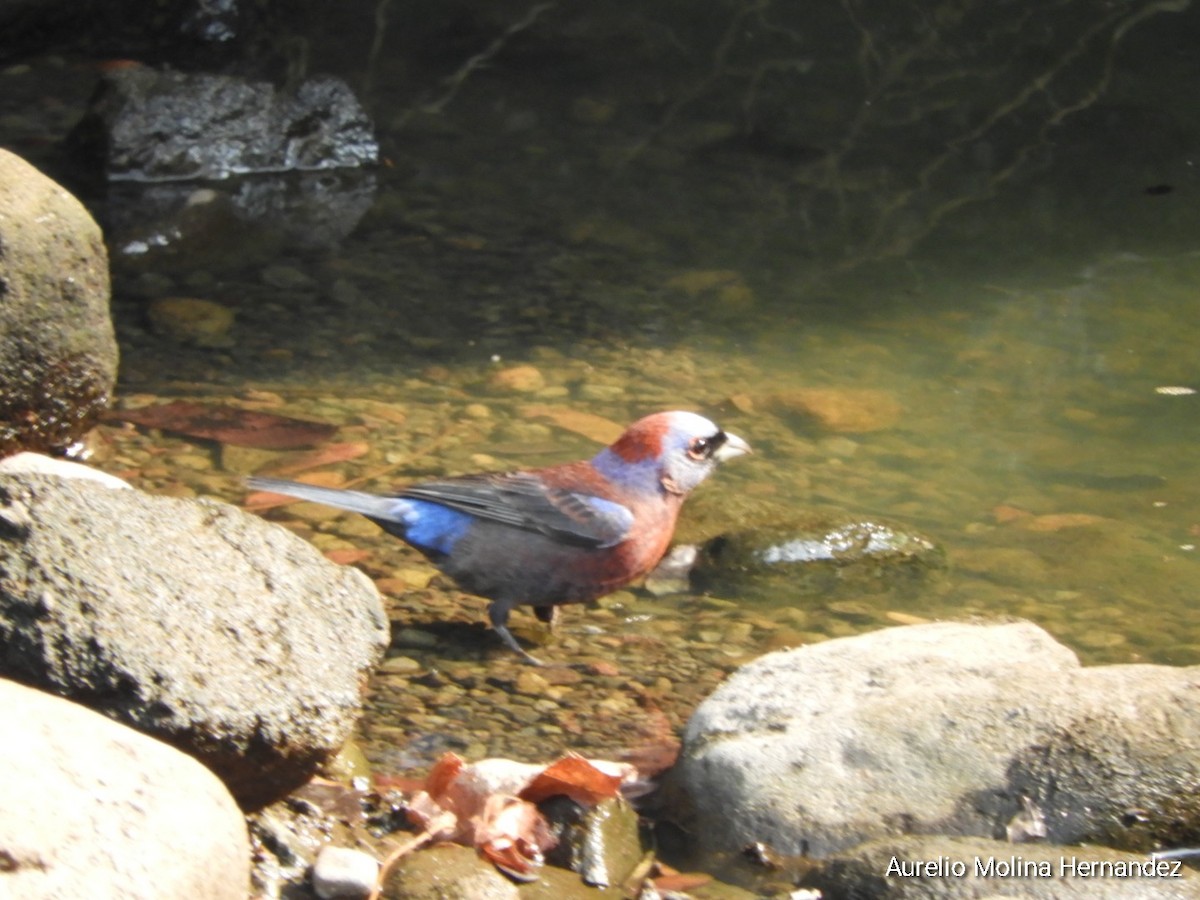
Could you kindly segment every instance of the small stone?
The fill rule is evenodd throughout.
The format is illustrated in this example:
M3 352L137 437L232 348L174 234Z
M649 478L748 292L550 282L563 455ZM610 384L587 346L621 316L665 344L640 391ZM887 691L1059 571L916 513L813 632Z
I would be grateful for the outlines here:
M406 567L398 570L394 573L396 577L402 579L409 588L414 589L423 589L428 586L434 575L435 571L429 568Z
M527 696L542 696L550 686L548 681L543 677L535 672L529 671L523 671L516 677L515 686L516 692Z
M405 674L419 671L422 667L419 662L409 657L403 656L395 656L384 661L379 667L380 672L391 674Z
M902 408L889 392L873 389L837 388L801 388L776 393L770 399L773 406L780 411L804 416L813 419L826 430L841 433L858 433L876 431L894 427L904 414Z
M326 845L321 849L313 866L312 882L315 893L323 900L333 900L337 898L368 898L374 889L379 869L379 862L368 854L354 849Z
M169 297L154 301L149 307L147 313L151 327L155 332L180 342L208 348L221 348L233 345L230 333L234 320L234 313L229 309L215 302L198 298L180 297Z
M392 645L398 647L418 649L432 649L438 645L439 639L434 633L411 627L403 627L393 632Z
M596 401L610 401L622 398L625 394L625 388L620 385L614 385L589 383L581 386L579 392L581 399Z
M269 286L285 290L309 291L315 289L316 283L314 279L297 268L285 265L272 265L263 269L260 275L263 282Z
M518 900L519 895L517 886L499 872L473 849L453 844L442 844L404 857L388 878L384 896L406 897L410 900L446 900L450 898L487 898L491 900Z
M488 379L488 384L492 389L506 392L525 393L531 393L539 390L545 386L544 377L536 367L528 365L521 365L494 371Z
M608 123L616 113L616 106L613 102L592 97L582 96L575 99L571 105L571 117L576 122L589 125L602 125Z
M491 417L491 410L487 405L480 403L471 403L466 406L463 411L466 416L473 419L487 419Z

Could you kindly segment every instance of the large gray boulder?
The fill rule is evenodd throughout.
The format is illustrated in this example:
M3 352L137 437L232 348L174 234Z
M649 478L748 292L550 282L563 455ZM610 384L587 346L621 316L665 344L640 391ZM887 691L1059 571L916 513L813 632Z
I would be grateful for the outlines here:
M108 179L146 182L226 178L235 175L356 168L377 163L379 150L370 119L346 82L331 76L314 76L287 90L277 90L271 83L218 74L182 72L135 65L104 72L102 83L72 139L84 149L99 154Z
M110 288L107 254L100 230L85 208L68 192L19 157L0 148L0 456L22 449L63 451L88 430L109 403L116 378L118 354L109 308Z
M0 674L69 697L192 754L218 773L244 807L260 807L303 782L344 743L359 713L362 689L370 669L379 661L390 635L378 591L360 571L330 564L312 546L281 528L222 503L150 496L135 490L117 490L91 481L25 473L0 474Z
M804 883L820 890L824 900L1001 900L1200 900L1200 873L1174 860L1154 860L1143 854L1131 854L1096 846L1070 847L1050 845L1012 844L990 840L933 836L911 836L871 841L836 855L805 877Z
M1134 851L1200 842L1200 668L1128 665L1082 668L1074 654L1032 623L998 625L936 624L896 628L767 655L739 670L699 707L685 729L683 749L672 787L681 814L710 849L736 850L759 840L784 853L821 857L866 840L911 833L1003 838L1028 801L1043 814L1047 840L1060 844L1092 842Z
M212 772L185 754L69 701L0 678L0 704L4 717L0 760L0 896L15 898L123 898L127 900L244 900L249 890L249 844L244 817L230 794Z

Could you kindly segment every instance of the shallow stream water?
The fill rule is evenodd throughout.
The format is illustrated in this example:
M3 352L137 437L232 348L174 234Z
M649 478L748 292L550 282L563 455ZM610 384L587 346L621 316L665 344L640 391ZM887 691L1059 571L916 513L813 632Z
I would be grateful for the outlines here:
M516 4L420 28L431 42L423 52L403 29L402 5L377 33L371 5L350 5L340 37L307 35L312 61L358 86L376 119L385 156L363 219L337 243L315 246L265 228L130 255L114 240L114 308L122 350L121 403L189 398L245 405L341 425L338 441L364 443L365 455L324 469L378 490L430 475L547 464L591 454L598 445L566 413L584 412L622 425L659 408L695 408L751 441L757 453L723 468L689 503L680 539L699 538L818 508L910 527L945 549L947 569L914 585L880 583L826 596L783 585L769 597L654 595L635 588L568 614L539 654L555 665L538 672L517 663L484 627L483 602L456 592L413 553L363 521L299 506L267 513L375 578L388 599L396 640L373 686L362 738L372 761L386 770L421 769L444 751L538 759L569 749L602 756L663 749L697 702L734 666L766 651L921 620L1030 618L1094 663L1200 664L1200 512L1200 315L1200 183L1196 171L1200 116L1176 86L1197 81L1196 12L1132 3L1072 59L1072 41L988 57L957 59L911 21L864 27L848 3L821 11L821 28L790 32L761 4L715 4L690 33L644 15L576 20L552 3L526 28ZM243 501L240 476L279 458L115 425L102 427L97 463L150 490ZM55 56L2 71L4 145L54 170L58 140L82 110L93 79L82 61ZM215 347L176 342L148 326L146 304L164 296L203 297L235 312L233 328ZM757 35L795 44L756 75L736 58ZM801 414L793 398L826 388L831 417ZM496 373L532 365L541 381L504 387ZM514 628L523 640L546 640L530 615L518 610ZM498 39L504 46L475 69L462 66ZM740 112L753 102L766 123L748 127ZM104 197L84 192L105 222Z

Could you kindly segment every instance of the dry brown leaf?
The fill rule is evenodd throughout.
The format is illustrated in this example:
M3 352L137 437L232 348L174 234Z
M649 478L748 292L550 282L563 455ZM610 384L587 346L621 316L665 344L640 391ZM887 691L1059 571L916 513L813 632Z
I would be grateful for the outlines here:
M609 764L614 770L610 772L604 771L583 757L573 754L568 754L542 770L519 795L523 798L536 803L553 796L564 795L585 806L593 806L618 794L625 777L625 771L633 767Z
M329 444L317 449L291 456L265 468L262 473L277 476L289 475L322 466L345 462L366 455L371 447L368 443L355 441Z
M713 880L713 876L702 873L676 873L668 875L662 875L652 879L655 887L662 893L673 892L686 892L709 883Z
M480 815L475 819L474 846L499 868L519 880L534 881L544 861L544 853L557 843L544 818L534 804L510 795L494 794L489 796Z
M478 849L499 868L518 880L534 880L542 864L544 853L556 843L535 803L550 796L565 795L588 807L619 793L622 784L635 778L636 770L628 764L589 760L572 753L547 766L526 764L504 759L489 759L469 764L453 753L446 753L435 763L423 785L407 804L407 814L415 826L422 828L429 839L451 840Z
M458 777L466 762L455 753L445 753L435 764L427 776L424 790L435 798L443 797L449 788Z

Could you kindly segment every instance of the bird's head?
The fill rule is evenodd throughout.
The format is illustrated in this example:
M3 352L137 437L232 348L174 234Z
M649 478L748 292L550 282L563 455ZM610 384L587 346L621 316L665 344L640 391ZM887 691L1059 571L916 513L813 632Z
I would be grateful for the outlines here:
M592 463L608 477L631 487L661 489L684 497L696 487L724 460L751 452L749 444L738 436L720 429L716 424L697 414L685 411L669 411L649 415L632 424L617 441L597 455Z

